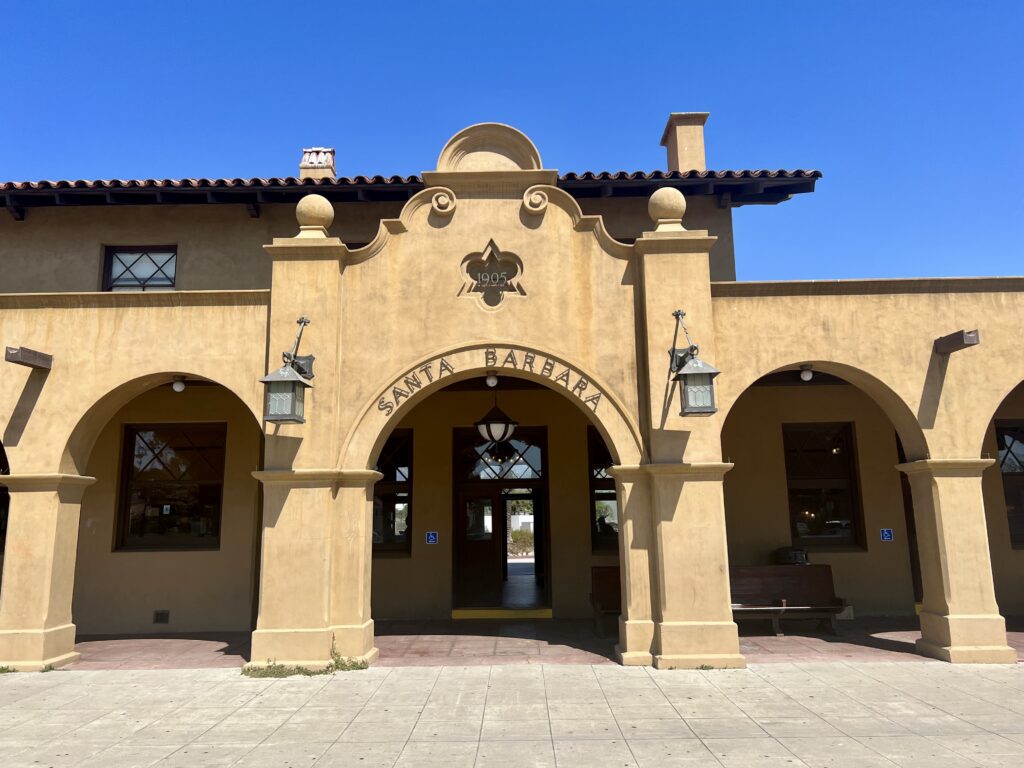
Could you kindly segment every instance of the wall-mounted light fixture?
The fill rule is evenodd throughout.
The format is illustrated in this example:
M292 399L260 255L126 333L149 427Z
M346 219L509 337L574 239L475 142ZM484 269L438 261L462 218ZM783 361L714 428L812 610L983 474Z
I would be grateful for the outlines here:
M310 381L314 376L312 368L315 359L313 355L298 356L297 353L304 328L311 321L305 316L298 318L299 329L291 351L282 354L284 365L259 380L266 385L264 417L265 421L272 423L304 423L304 390L312 387Z
M684 322L685 314L681 309L672 313L676 323L672 347L669 351L670 361L670 373L672 381L680 384L682 405L680 415L709 414L716 412L713 380L721 372L699 358L699 348L690 338ZM677 348L678 334L681 327L687 342L687 347Z

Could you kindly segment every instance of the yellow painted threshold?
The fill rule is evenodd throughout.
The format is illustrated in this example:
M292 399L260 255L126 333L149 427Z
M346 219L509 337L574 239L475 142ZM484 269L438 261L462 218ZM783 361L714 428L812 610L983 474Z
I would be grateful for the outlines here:
M495 608L465 608L465 609L452 609L452 620L469 619L552 619L552 608L515 609Z

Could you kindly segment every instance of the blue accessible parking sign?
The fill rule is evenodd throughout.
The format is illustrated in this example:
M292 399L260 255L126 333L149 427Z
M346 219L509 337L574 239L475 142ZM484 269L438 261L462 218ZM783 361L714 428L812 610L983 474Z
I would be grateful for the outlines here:
M881 541L886 542L890 542L894 541L894 534L893 529L889 528L881 528L880 533Z
M427 531L426 534L426 544L431 545L436 545L438 542L438 531Z

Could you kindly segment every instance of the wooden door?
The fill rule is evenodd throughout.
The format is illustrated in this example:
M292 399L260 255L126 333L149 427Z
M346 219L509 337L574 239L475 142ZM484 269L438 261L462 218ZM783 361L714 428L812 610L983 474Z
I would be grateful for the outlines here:
M503 519L505 513L499 490L482 489L478 490L465 489L460 492L456 511L455 530L456 565L455 572L455 607L493 607L501 605L502 596L505 541Z

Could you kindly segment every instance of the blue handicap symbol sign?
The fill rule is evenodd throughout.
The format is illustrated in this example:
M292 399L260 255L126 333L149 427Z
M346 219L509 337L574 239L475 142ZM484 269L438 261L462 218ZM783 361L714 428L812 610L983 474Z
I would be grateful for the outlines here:
M885 542L889 542L894 541L894 534L893 529L889 528L882 528L880 531L881 536L881 540Z
M433 545L438 543L438 531L427 531L426 534L426 544Z

